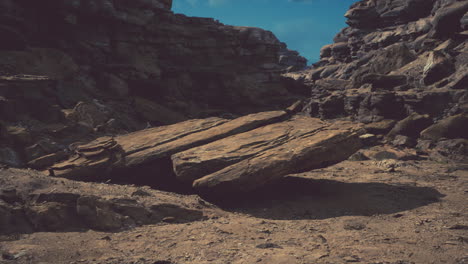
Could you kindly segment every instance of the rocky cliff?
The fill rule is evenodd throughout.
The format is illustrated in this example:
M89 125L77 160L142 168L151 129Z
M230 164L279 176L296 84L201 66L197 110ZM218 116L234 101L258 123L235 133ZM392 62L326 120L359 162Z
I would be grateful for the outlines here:
M305 82L311 88L311 99L305 109L309 114L326 119L349 117L359 122L372 123L371 127L387 127L377 133L384 134L391 129L395 121L404 120L390 135L390 139L398 135L409 136L410 146L414 146L420 132L435 122L445 118L458 121L454 122L445 120L445 124L450 124L452 130L451 134L447 132L432 139L449 138L468 138L468 125L467 121L468 103L468 45L466 40L468 36L468 1L442 0L406 0L402 1L378 0L363 0L355 3L345 15L349 26L340 31L334 39L335 43L323 47L321 51L321 60L313 65L312 69L288 75ZM462 149L468 154L466 140ZM376 129L370 129L373 134Z
M413 112L432 115L435 119L467 111L467 65L468 49L466 41L467 35L467 20L468 2L447 0L375 1L355 2L346 14L348 26L335 36L335 43L323 47L321 51L321 60L314 64L313 69L304 72L301 76L312 89L312 101L309 107L310 113L327 118L342 116L352 116L363 122L379 121L386 118L400 119Z
M65 148L69 143L79 140L87 141L103 134L125 133L154 125L168 124L192 118L211 116L229 117L265 110L281 109L307 94L307 90L290 79L280 76L284 72L302 68L307 61L296 52L290 51L271 32L256 28L228 26L209 18L192 18L170 12L172 0L140 0L136 1L78 0L74 1L50 0L40 2L0 0L0 78L1 162L16 166L45 154Z

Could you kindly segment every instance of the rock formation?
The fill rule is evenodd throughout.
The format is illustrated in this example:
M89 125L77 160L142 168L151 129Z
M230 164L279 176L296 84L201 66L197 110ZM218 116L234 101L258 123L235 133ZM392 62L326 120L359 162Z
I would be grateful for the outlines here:
M398 1L383 0L379 1L363 0L355 3L345 15L349 26L335 36L335 43L322 47L320 61L314 64L312 68L302 72L287 74L303 82L310 87L312 96L305 110L312 116L328 119L345 117L374 126L380 122L388 123L406 119L388 135L391 140L397 135L407 137L415 142L420 137L419 132L427 128L434 122L457 115L467 116L468 110L468 92L467 71L468 60L467 31L468 2L452 0L420 0ZM465 129L465 132L444 132L447 139L468 138L466 119L459 117L460 123L455 130ZM468 144L458 144L463 153L468 150ZM434 139L426 130L422 139L430 137ZM378 132L383 135L390 130ZM443 132L432 132L430 134L438 134ZM448 123L441 120L442 125Z
M0 263L106 263L110 264L227 263L467 263L463 245L466 241L466 174L468 158L468 0L361 0L352 5L346 14L349 26L336 35L335 42L322 48L320 61L304 71L305 59L287 48L272 33L258 28L227 26L209 18L192 18L170 12L172 0L0 0L0 193Z
M123 180L130 183L150 184L160 188L177 179L176 185L186 184L191 185L202 194L213 196L226 196L232 193L241 193L251 191L277 180L289 174L303 172L327 166L344 160L362 147L359 136L363 132L349 122L324 123L318 119L302 116L295 116L286 111L271 111L253 114L230 120L214 118L191 120L172 125L148 129L115 137L103 137L84 145L75 146L74 153L65 161L53 164L48 169L49 175L81 180L103 181L108 180Z
M0 48L0 135L0 162L15 166L21 166L42 156L66 149L69 144L78 141L85 142L107 134L127 133L151 126L165 125L183 121L192 118L203 118L211 116L236 117L254 112L281 109L308 94L302 85L280 74L305 67L306 61L295 52L291 51L270 32L259 28L226 26L210 18L199 18L189 17L171 12L172 0L109 1L105 0L48 0L40 2L0 0L0 33L2 37Z

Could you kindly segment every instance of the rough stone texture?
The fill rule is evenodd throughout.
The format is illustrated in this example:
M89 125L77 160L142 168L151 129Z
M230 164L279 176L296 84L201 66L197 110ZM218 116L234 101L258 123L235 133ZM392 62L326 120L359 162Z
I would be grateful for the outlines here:
M116 179L123 176L126 181L131 183L163 181L178 180L189 185L195 180L204 176L217 178L216 173L239 165L242 170L252 159L252 175L242 175L249 178L251 182L242 179L242 184L238 186L236 176L230 175L233 185L230 192L243 192L254 189L288 174L326 166L346 159L361 147L358 134L363 132L353 130L351 124L339 122L331 125L316 119L305 116L292 116L297 105L293 105L289 111L275 111L252 114L229 121L215 118L187 121L168 126L148 129L116 137L103 137L86 144L73 146L74 154L68 160L55 164L47 169L50 175L75 179L96 180ZM254 172L264 166L268 171ZM209 187L216 192L220 192L217 187ZM269 164L261 162L266 159L270 159ZM204 193L209 191L202 187ZM200 183L194 185L197 189ZM283 153L285 149L291 150Z
M313 64L313 68L299 72L286 74L303 82L311 88L311 101L305 110L313 116L327 119L347 116L364 123L378 122L385 119L402 120L412 113L427 114L431 119L438 120L468 111L465 99L468 95L466 81L466 72L468 53L464 23L468 6L466 1L412 0L362 0L355 3L345 15L349 26L336 35L334 44L324 46L321 51L321 60Z
M195 180L248 158L258 155L268 150L294 140L309 136L313 133L326 128L327 124L316 119L312 119L304 116L300 116L287 121L258 128L250 131L222 139L202 146L178 153L172 156L172 160L175 173L179 180L191 183Z
M135 156L138 152L147 151L168 144L183 138L193 133L196 133L224 123L228 120L218 119L220 118L207 118L209 119L191 120L173 125L148 129L129 134L116 137L103 137L84 145L79 145L74 148L75 155L68 160L61 163L56 164L49 169L50 175L72 178L95 177L98 175L101 177L106 176L101 174L106 174L111 172L113 166L126 166L126 157L130 155ZM154 157L147 154L146 158ZM163 155L166 153L156 153Z
M261 186L275 181L287 174L303 172L328 166L346 159L362 147L359 138L359 134L350 129L340 129L340 126L331 126L324 129L320 130L295 140L290 141L278 147L264 151L258 155L244 160L197 180L193 184L194 188L203 194L211 196L230 198L232 193L245 192L251 191Z
M43 232L70 232L85 231L91 229L101 231L114 232L144 225L162 223L165 218L172 217L174 223L181 223L201 220L205 217L202 211L195 209L196 202L188 199L182 203L177 196L159 192L146 188L129 187L90 183L74 182L64 179L56 179L44 176L37 172L14 169L8 170L0 170L0 181L1 185L0 194L0 235L6 235L22 233ZM144 192L145 196L138 195L139 192Z
M53 139L64 152L70 143L78 141L84 142L106 135L122 134L154 126L171 124L194 118L221 117L236 117L256 112L283 109L295 101L308 95L305 87L292 79L281 76L281 73L304 68L307 61L296 52L288 50L271 32L258 28L228 26L209 18L193 18L171 12L172 0L109 1L105 0L46 0L41 2L0 0L0 32L3 41L0 45L0 120L8 125L16 126L20 124L32 138L31 142L15 144L4 143L5 147L12 148L18 153L22 163L27 163L35 159L28 156L26 149L40 141Z
M417 138L420 132L430 126L432 123L428 115L420 115L413 113L406 118L398 122L393 128L386 136L392 138L398 135L409 136L407 137Z
M450 139L463 138L468 139L468 114L459 114L442 120L431 126L421 132L421 138L424 139L439 140L437 139L446 138Z

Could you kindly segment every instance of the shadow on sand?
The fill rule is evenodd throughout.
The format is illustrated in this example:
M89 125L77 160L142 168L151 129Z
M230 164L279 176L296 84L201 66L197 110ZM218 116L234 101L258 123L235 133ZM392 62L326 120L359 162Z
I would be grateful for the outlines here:
M259 218L281 220L308 219L323 219L342 216L368 216L380 214L391 214L424 206L438 201L443 195L433 188L402 185L392 185L381 183L348 183L329 180L317 180L293 176L288 176L276 184L266 187L251 194L240 197L234 197L228 201L218 202L210 200L224 209L233 212L245 213Z

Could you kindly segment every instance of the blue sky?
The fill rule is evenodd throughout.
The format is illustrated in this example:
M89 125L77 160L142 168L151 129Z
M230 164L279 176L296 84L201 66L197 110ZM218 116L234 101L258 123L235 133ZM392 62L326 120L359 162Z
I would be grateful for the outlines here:
M320 48L324 45L331 44L334 36L338 33L340 29L346 26L344 17L343 16L349 7L355 0L173 0L173 12L180 13L190 16L205 17L211 17L217 19L221 22L228 25L260 27L272 31L279 39L287 44L290 49L296 50L309 60L309 64L316 62L319 58L319 54Z

